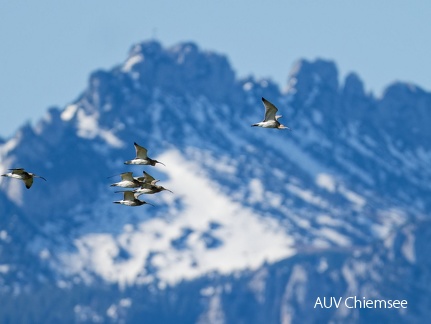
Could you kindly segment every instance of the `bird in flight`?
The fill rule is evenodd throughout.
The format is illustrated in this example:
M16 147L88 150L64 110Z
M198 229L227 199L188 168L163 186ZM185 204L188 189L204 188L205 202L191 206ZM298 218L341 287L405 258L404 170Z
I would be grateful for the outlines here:
M253 124L250 126L257 126L265 128L269 128L286 129L291 130L290 128L278 122L278 119L282 117L281 115L276 115L276 114L278 110L273 104L264 98L262 96L262 101L265 108L265 115L264 120L258 123Z
M23 168L16 168L8 170L12 172L4 174L1 176L8 177L23 180L24 183L27 189L30 189L33 183L34 178L40 178L46 181L46 179L33 173L25 171Z
M142 205L147 204L148 204L152 206L155 206L147 202L137 199L133 191L116 191L116 193L121 192L123 192L123 199L118 201L114 201L114 203L133 207Z
M152 194L160 192L164 190L166 190L172 193L174 193L172 191L162 186L155 184L161 180L157 180L152 176L145 171L143 171L144 176L136 178L137 180L141 181L141 187L132 191L135 193L135 197L138 197L143 194Z
M139 145L135 142L134 143L135 150L136 152L136 156L134 159L130 160L124 162L124 164L143 165L148 165L155 166L156 163L160 163L160 164L164 165L163 163L156 160L154 160L148 157L147 153L147 149Z
M139 188L132 191L134 192L136 197L138 197L143 194L152 194L160 192L165 190L170 192L173 193L172 191L162 186L158 185L156 185L156 182L158 182L158 180L155 180L150 183L145 183Z
M121 178L121 181L111 184L111 186L115 186L125 188L136 188L140 187L143 183L137 179L134 178L132 174L134 173L130 172L125 172L120 174Z

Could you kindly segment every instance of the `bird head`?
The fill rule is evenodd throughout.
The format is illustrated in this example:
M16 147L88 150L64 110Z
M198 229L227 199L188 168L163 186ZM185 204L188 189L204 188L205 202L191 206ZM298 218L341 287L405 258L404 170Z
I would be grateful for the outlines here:
M165 164L161 162L156 160L152 160L151 163L152 166L155 166L156 162L157 163L161 164L165 166Z
M173 193L172 191L162 186L160 186L160 188L162 191L165 190L170 192Z

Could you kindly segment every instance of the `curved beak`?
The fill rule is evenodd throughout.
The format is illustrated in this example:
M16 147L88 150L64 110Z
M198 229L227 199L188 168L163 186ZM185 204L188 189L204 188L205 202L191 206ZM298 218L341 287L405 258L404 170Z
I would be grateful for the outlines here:
M292 129L284 125L281 125L277 128L282 129L286 129L290 131L292 131Z

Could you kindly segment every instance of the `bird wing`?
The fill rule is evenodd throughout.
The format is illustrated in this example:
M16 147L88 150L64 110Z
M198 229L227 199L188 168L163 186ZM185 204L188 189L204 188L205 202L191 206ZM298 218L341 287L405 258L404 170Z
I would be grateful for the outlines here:
M139 145L135 142L134 144L137 158L146 159L148 158L147 153L147 149Z
M22 168L14 168L12 169L8 169L13 172L12 173L12 174L23 175L24 173L28 173Z
M133 201L135 198L134 192L132 191L124 191L124 200L126 200Z
M133 181L133 179L132 172L124 172L126 173L122 173L120 174L122 181Z
M147 183L151 183L156 179L153 177L145 171L143 171L144 175L144 182Z
M272 120L276 120L275 117L276 114L278 110L273 104L264 98L262 96L262 101L265 107L265 116L264 121Z
M27 189L30 189L31 185L32 187L33 181L33 177L28 177L30 178L23 179L24 182Z

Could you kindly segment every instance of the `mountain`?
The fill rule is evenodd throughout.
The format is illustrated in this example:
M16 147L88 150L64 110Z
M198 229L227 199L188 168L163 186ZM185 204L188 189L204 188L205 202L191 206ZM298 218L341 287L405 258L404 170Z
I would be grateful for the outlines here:
M91 73L86 89L69 105L62 108L52 107L36 125L26 124L0 146L0 171L15 167L23 167L46 178L47 182L35 180L33 187L28 191L20 181L4 178L0 179L0 280L1 318L3 322L64 323L110 322L125 323L307 323L424 322L430 316L431 292L431 259L426 252L430 244L431 178L431 94L415 85L399 82L388 86L380 98L366 92L359 76L352 72L341 83L335 63L324 60L299 60L291 71L284 91L270 80L252 78L238 79L226 56L202 50L194 43L183 43L166 49L154 40L133 45L125 62L107 71L101 70ZM134 208L112 204L122 196L109 186L120 177L107 178L130 170L139 176L144 170L161 180L160 184L173 191L139 197L153 204ZM408 309L314 308L317 298L348 297L408 300ZM249 127L262 119L264 110L260 97L265 97L276 105L292 132ZM134 141L147 148L149 156L163 162L166 166L130 166L123 163L135 156Z

